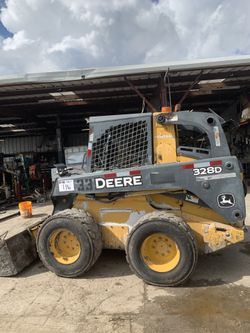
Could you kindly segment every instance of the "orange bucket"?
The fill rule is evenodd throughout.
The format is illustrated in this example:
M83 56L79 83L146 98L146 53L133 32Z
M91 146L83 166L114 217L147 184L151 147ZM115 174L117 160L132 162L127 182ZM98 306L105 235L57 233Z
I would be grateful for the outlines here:
M32 202L30 201L23 201L25 202L20 202L18 206L19 206L20 215L24 218L28 218L32 217Z

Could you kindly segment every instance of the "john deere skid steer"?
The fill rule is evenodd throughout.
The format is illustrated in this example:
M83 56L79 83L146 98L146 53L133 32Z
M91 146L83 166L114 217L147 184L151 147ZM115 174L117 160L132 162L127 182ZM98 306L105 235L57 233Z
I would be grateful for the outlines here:
M183 283L195 269L199 253L209 253L243 240L244 235L245 202L239 162L235 156L231 156L222 127L223 120L214 113L181 111L95 117L90 118L90 131L87 158L87 169L81 172L59 168L59 175L54 184L52 195L54 213L39 228L37 236L37 250L42 261L47 268L58 275L65 277L76 277L89 270L97 260L103 248L125 250L128 263L134 273L148 283L161 286L175 286Z

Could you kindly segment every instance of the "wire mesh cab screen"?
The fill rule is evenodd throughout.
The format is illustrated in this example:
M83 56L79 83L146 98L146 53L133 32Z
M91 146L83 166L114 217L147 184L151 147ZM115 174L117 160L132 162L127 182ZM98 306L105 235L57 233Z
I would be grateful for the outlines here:
M151 130L151 114L130 114L126 115L99 117L90 117L90 141L92 136L92 143L90 142L90 146L92 146L91 155L88 160L88 169L93 172L95 171L102 170L102 171L135 167L150 164L152 163Z

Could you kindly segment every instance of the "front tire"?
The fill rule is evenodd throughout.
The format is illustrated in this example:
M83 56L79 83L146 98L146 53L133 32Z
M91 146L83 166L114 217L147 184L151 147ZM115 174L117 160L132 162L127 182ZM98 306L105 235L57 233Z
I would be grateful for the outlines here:
M88 213L82 210L78 210L73 208L62 211L50 217L44 222L39 230L37 237L37 250L40 258L46 268L51 271L60 276L67 277L75 277L81 275L92 267L97 260L102 250L102 243L101 234L99 227Z
M139 277L149 284L160 286L176 286L184 283L193 271L196 265L198 256L197 248L195 239L189 227L181 218L166 212L154 212L144 216L132 229L128 237L126 248L127 260L132 270Z

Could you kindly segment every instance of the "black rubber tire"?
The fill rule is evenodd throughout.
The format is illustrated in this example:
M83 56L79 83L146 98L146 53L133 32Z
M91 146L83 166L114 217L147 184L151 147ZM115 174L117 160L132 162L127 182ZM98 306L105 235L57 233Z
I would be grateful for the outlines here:
M133 227L128 236L126 247L127 260L132 271L139 277L149 284L160 286L175 286L183 284L188 278L194 270L198 259L198 252L195 238L194 237L190 228L181 218L166 212L153 212L146 215L138 221L138 223ZM169 272L157 272L150 269L144 262L140 254L142 242L150 235L157 232L164 233L177 243L180 253L180 260L177 266Z
M102 241L101 232L98 225L88 213L83 210L78 210L73 208L71 209L67 209L50 217L43 223L38 232L37 239L37 248L38 254L45 267L57 275L65 277L76 277L83 274L91 268L97 260L101 253L102 249ZM65 265L58 262L53 256L49 249L49 238L53 231L62 228L67 229L76 235L81 247L81 252L77 261L69 265Z

